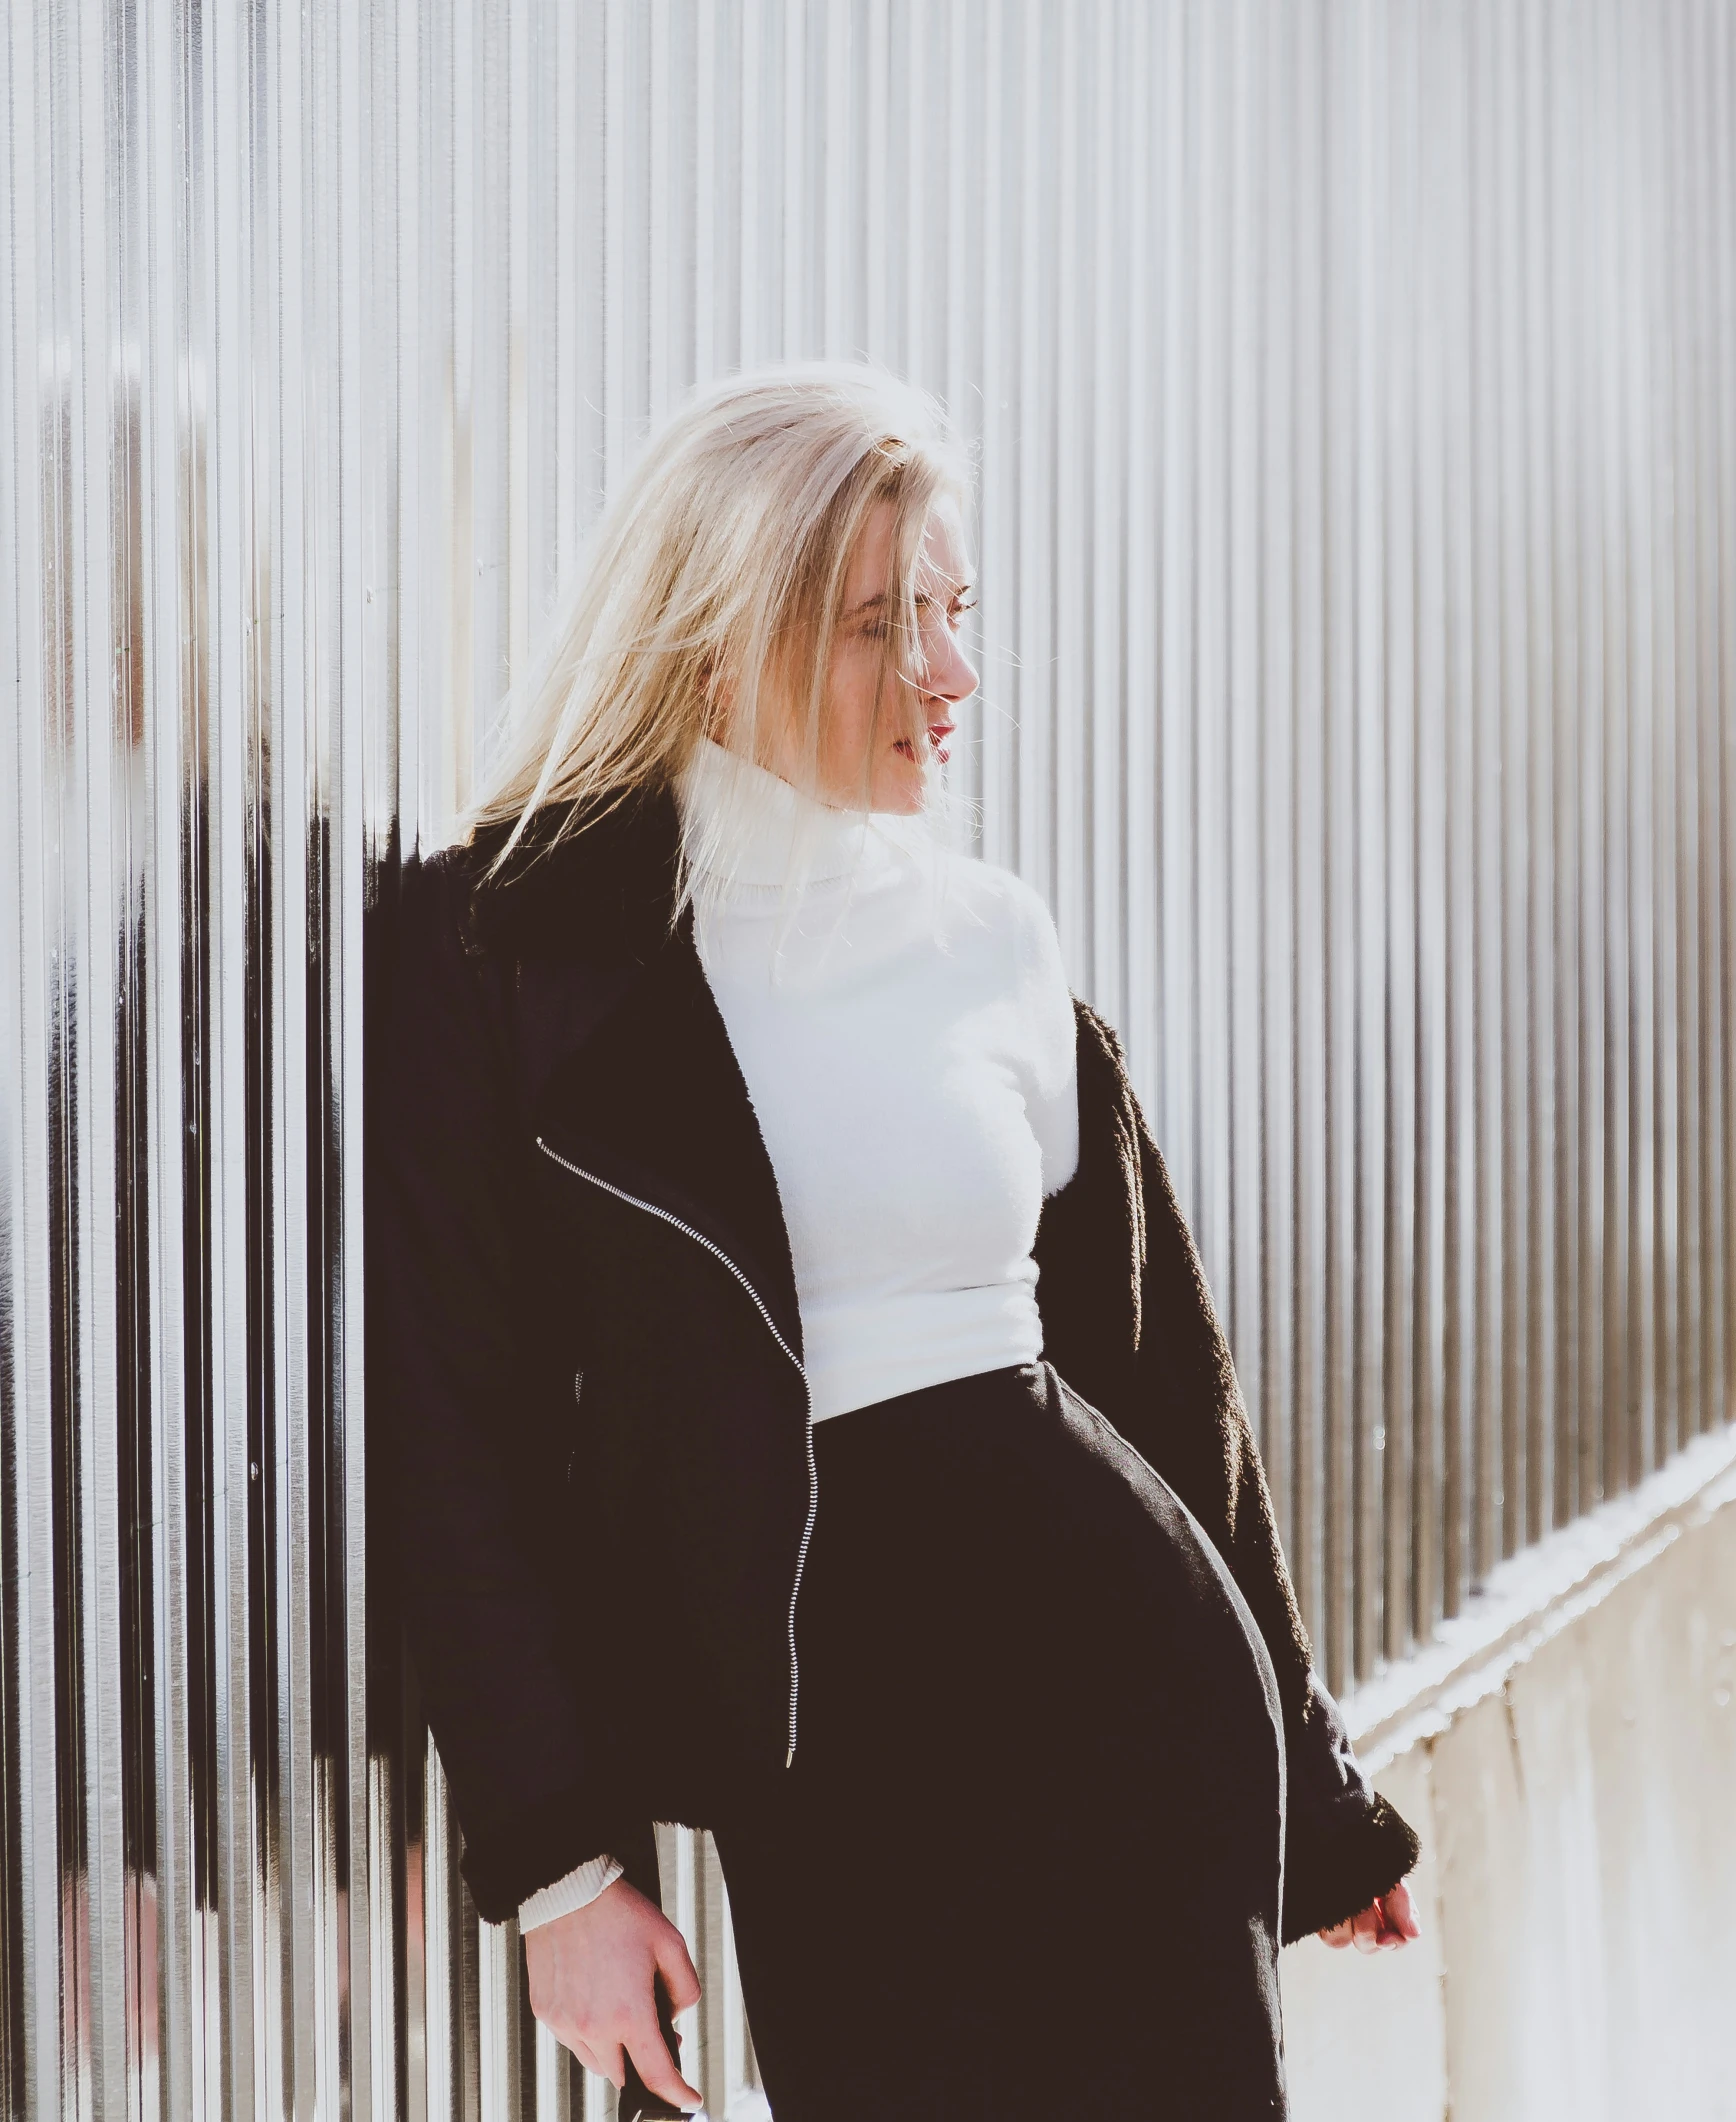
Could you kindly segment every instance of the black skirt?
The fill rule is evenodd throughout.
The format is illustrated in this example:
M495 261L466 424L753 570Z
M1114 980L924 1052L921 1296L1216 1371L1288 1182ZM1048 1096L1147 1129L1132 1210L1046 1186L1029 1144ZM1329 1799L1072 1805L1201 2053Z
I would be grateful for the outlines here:
M1277 1964L1285 1785L1282 1728L1273 1668L1254 1621L1215 1548L1169 1485L1045 1361L932 1387L817 1423L818 1507L798 1602L799 1742L793 1767L716 1824L750 2026L775 2122L1010 2122L1026 2116L1276 2117L1286 2113Z

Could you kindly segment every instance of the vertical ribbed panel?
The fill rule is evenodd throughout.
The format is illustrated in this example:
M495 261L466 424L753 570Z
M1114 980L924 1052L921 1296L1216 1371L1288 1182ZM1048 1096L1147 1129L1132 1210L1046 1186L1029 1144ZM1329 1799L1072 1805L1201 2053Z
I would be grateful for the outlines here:
M9 9L0 38L0 821L0 1586L3 1590L0 2083L10 2115L600 2117L612 2107L527 2016L514 1934L478 1929L457 1873L457 1824L392 1643L365 1647L359 1123L362 905L384 866L442 836L605 492L694 379L780 355L868 353L937 390L981 452L982 690L958 753L991 858L1016 865L1052 899L1075 983L1119 1023L1230 1328L1319 1658L1341 1691L1426 1638L1492 1566L1730 1416L1736 1290L1736 20L1726 0L1087 0L358 0L340 8L41 0ZM721 1879L707 1845L668 1833L667 1891L707 1981L695 2063L714 2115L757 2111Z

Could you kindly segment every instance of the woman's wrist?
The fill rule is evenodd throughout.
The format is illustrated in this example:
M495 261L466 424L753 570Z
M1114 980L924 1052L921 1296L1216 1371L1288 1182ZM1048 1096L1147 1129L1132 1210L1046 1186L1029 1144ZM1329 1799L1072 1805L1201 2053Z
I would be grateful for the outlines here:
M624 1866L612 1856L603 1854L587 1860L565 1876L528 1897L520 1904L518 1920L521 1933L540 1927L587 1905L623 1874Z

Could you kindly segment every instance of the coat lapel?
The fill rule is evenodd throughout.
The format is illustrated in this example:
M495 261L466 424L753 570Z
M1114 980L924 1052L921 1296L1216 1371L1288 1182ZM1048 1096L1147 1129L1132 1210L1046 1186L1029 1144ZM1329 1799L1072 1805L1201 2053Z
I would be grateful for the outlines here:
M541 1125L548 1145L593 1174L685 1223L725 1254L759 1293L791 1348L801 1352L799 1312L786 1226L775 1177L736 1057L686 925L567 1057L549 1082L541 1107Z
M660 790L532 853L498 880L478 887L472 914L482 947L511 960L525 1103L539 1135L560 1157L697 1232L745 1275L792 1349L801 1350L799 1310L787 1231L775 1176L737 1059L694 943L690 910L671 928L680 820L672 794ZM479 835L478 853L485 862L493 851Z

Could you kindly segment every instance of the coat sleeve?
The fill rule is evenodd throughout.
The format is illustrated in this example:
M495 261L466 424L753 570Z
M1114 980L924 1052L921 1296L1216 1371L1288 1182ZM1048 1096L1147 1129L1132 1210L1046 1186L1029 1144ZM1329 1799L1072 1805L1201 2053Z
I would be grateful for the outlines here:
M1351 1746L1342 1712L1318 1674L1282 1550L1268 1484L1226 1342L1215 1314L1196 1247L1180 1211L1160 1152L1141 1116L1139 1123L1141 1176L1147 1238L1142 1295L1141 1369L1167 1368L1171 1352L1182 1352L1190 1387L1185 1404L1196 1413L1173 1453L1175 1487L1213 1536L1255 1616L1273 1658L1284 1716L1287 1766L1287 1813L1282 1943L1292 1942L1359 1912L1413 1867L1421 1850L1415 1830L1370 1783Z
M1081 1153L1070 1223L1058 1219L1049 1245L1065 1284L1057 1309L1086 1328L1075 1341L1077 1373L1057 1350L1061 1368L1177 1491L1218 1547L1259 1626L1274 1663L1284 1720L1288 1786L1282 1943L1291 1942L1358 1912L1414 1867L1420 1848L1415 1830L1372 1786L1354 1755L1341 1711L1319 1677L1280 1542L1263 1464L1194 1240L1180 1209L1163 1159L1131 1085L1113 1028L1080 1004Z
M489 1008L488 976L464 947L462 878L447 855L406 866L400 890L371 914L367 946L367 1372L377 1525L427 1713L464 1834L463 1873L484 1919L505 1921L528 1895L605 1851L643 1861L650 1823L619 1820L598 1802L577 1699L556 1648L550 1607L513 1468L519 1396L516 1235L509 1209L521 1148L498 1008Z

